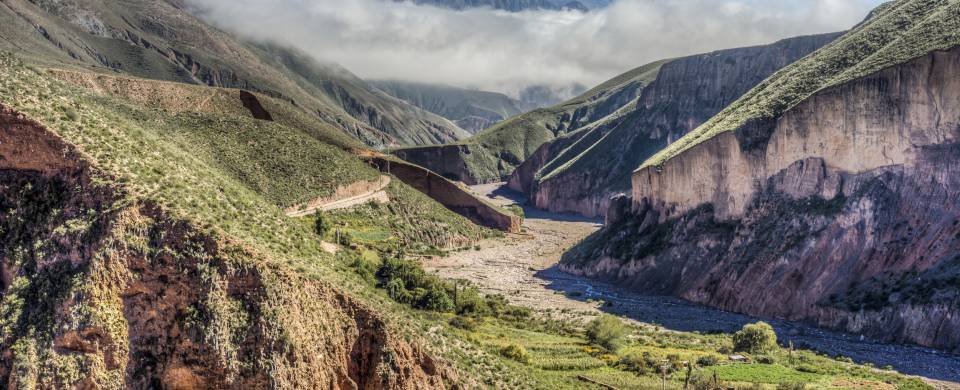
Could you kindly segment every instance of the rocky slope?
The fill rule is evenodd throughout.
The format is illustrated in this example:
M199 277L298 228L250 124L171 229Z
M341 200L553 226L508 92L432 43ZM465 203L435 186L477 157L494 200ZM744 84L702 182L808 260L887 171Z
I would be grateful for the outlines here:
M390 332L383 318L364 304L319 281L311 280L277 266L248 246L180 219L152 202L133 198L122 186L109 183L110 175L90 165L85 156L45 127L6 106L0 105L0 214L2 282L0 286L3 335L0 344L0 382L11 388L167 388L171 389L297 387L307 384L327 388L418 388L443 386L437 364L426 354Z
M422 144L450 142L469 136L466 132L447 120L422 111L371 86L337 65L319 63L300 53L273 45L251 44L210 26L188 13L181 2L146 0L128 1L121 7L108 3L87 0L45 1L9 0L0 5L0 50L17 53L35 63L88 69L94 67L139 77L204 85L245 89L288 101L330 126L334 126L372 146L399 144Z
M523 113L523 103L500 93L491 92L447 86L398 81L384 81L371 81L373 86L409 103L419 108L441 116L452 121L462 128L474 134L508 118Z
M672 60L662 66L655 80L644 88L634 109L608 125L590 128L588 132L559 138L545 145L516 169L510 179L511 187L529 195L536 207L556 212L573 212L592 217L605 215L611 196L629 192L631 172L650 156L705 122L776 71L811 53L835 39L838 33L788 39L770 45L726 50Z
M955 76L960 69L960 4L948 1L901 0L881 6L871 18L827 47L777 73L714 118L650 160L633 175L632 199L620 198L610 207L608 227L569 253L564 263L567 270L612 280L642 291L670 294L733 311L806 321L886 340L957 350L960 345L957 298L960 293L960 202L960 153L960 81Z
M505 180L524 160L529 157L543 144L557 137L591 126L603 126L635 106L636 100L645 85L655 78L663 61L642 66L608 81L570 100L552 107L535 110L506 120L466 140L451 144L397 149L392 152L403 159L432 170L450 179L472 184Z

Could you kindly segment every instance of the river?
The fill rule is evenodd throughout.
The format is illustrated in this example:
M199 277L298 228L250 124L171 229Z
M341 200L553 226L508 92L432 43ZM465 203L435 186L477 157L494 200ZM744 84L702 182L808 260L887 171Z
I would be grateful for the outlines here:
M550 213L525 207L524 233L481 243L479 250L456 252L447 257L428 260L424 267L444 277L469 280L485 291L504 294L515 303L543 310L584 315L604 311L643 323L654 324L674 331L733 332L748 323L764 320L774 326L782 343L792 342L795 347L814 350L833 356L843 355L861 363L869 362L878 367L891 366L903 373L941 381L937 386L943 388L960 388L960 356L922 347L882 343L852 334L827 330L794 322L760 318L709 308L672 297L650 296L627 291L612 285L575 276L560 271L556 266L561 254L577 242L600 228L602 221ZM522 197L497 184L471 187L475 192L499 204L524 204ZM598 301L609 302L601 306Z

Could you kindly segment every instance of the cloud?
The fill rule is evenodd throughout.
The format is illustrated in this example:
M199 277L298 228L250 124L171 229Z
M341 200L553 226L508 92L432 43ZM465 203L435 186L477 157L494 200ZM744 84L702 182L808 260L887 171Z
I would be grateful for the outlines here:
M483 8L460 11L387 0L189 0L214 24L252 39L273 41L298 48L324 61L336 62L366 79L396 79L474 87L512 93L529 84L566 85L576 82L592 86L622 72L652 61L721 49L769 43L785 37L844 30L859 22L881 0L616 0L608 7L587 12L538 10L513 13Z

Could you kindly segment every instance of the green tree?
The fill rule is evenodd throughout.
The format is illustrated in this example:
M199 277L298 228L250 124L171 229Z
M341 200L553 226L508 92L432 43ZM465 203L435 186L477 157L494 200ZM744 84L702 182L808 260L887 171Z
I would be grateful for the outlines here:
M778 347L776 334L773 328L768 324L762 321L754 324L747 324L739 331L734 334L733 338L734 350L738 352L759 353L768 352L774 350Z
M607 314L603 314L590 322L587 327L587 335L590 341L607 349L614 352L622 346L629 329L620 319L612 315Z
M315 219L315 224L314 228L316 233L317 234L322 237L325 237L332 227L330 220L323 212L318 210L314 213Z
M435 283L426 289L426 293L420 300L419 307L426 310L441 312L450 312L454 310L454 305L452 300L446 290L439 283Z

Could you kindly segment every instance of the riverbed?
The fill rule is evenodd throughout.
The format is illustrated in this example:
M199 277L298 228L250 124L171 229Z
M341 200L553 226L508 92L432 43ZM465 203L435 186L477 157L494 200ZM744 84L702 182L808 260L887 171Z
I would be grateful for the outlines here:
M903 373L937 380L939 388L960 388L960 356L922 347L881 343L856 335L822 329L795 322L765 319L709 308L671 297L650 296L624 290L618 287L564 273L556 267L562 253L585 237L600 229L602 221L574 216L554 214L526 207L520 194L507 190L501 183L471 187L475 193L501 205L524 204L526 215L523 233L480 243L479 249L452 253L449 257L427 260L425 268L444 277L469 280L486 292L503 294L516 304L569 317L588 317L602 312L609 312L640 323L656 325L672 331L734 332L745 324L763 320L773 325L783 343L792 342L795 347L810 349L834 356L841 355L862 363L869 362L878 367L891 366Z

